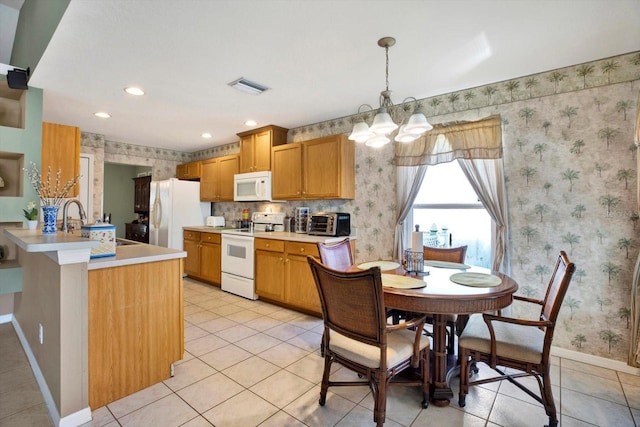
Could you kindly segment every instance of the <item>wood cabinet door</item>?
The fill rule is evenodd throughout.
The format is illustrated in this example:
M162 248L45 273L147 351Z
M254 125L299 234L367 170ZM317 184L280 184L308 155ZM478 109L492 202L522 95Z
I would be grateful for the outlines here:
M205 280L219 284L221 283L221 245L219 244L202 243L200 249L200 276Z
M294 200L302 198L301 190L302 170L301 158L302 148L300 143L294 143L273 147L271 152L272 180L272 196L275 199L288 200Z
M254 166L253 171L266 171L271 170L271 158L272 136L272 130L266 130L256 134L254 137Z
M201 175L201 162L199 161L176 165L176 177L179 179L192 180L196 180L200 179Z
M218 201L219 193L218 186L219 162L215 159L210 159L202 162L200 184L200 201Z
M261 297L276 301L285 302L284 291L284 256L283 252L268 251L262 250L256 250L255 255L255 281L256 293Z
M133 178L134 182L134 212L139 213L148 213L149 211L150 188L151 176L146 176L144 177Z
M187 240L183 240L183 246L184 250L187 254L184 264L184 270L187 275L194 276L199 276L200 272L200 245L199 241Z
M233 201L234 195L234 175L239 173L239 169L240 157L236 155L232 156L226 156L219 159L218 182L218 194L219 196L218 201Z
M285 263L286 267L285 278L285 300L288 304L321 314L321 307L318 292L307 260L306 255L299 255L287 254Z
M341 179L340 142L338 138L329 137L304 142L303 145L302 161L303 165L303 197L312 199L335 198L340 198Z
M239 173L246 173L253 172L255 151L254 153L254 135L248 135L240 138L240 152Z
M41 173L43 180L45 180L50 167L50 181L52 186L55 186L57 172L60 171L60 184L61 186L73 179L80 174L80 129L76 127L43 122L42 127ZM68 192L67 197L76 197L80 192L77 184Z

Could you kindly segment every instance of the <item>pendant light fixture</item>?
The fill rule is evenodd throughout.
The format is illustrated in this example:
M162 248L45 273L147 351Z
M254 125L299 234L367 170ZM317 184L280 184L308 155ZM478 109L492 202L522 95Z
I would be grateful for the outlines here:
M349 139L358 142L364 142L367 146L380 147L390 142L390 135L400 126L393 120L392 115L397 115L398 110L407 111L408 107L407 101L411 100L415 103L412 114L405 124L403 120L400 120L401 127L394 139L398 142L411 142L427 131L433 128L428 122L424 114L419 111L417 99L411 97L407 98L398 106L394 106L389 88L389 63L388 54L389 48L396 44L396 40L392 37L384 37L377 41L379 46L385 48L386 62L386 89L380 93L380 105L370 128L362 117L355 123ZM362 104L357 111L359 116L362 112L362 107L368 107L370 111L374 109L369 104Z

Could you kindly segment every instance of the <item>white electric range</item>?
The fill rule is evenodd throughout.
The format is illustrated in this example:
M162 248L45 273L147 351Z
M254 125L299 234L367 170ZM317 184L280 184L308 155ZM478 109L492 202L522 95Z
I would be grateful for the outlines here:
M286 214L279 212L254 212L251 217L251 228L223 230L221 239L222 247L221 265L222 269L221 289L228 292L253 300L259 299L255 291L254 278L254 236L272 231L284 231L284 222Z

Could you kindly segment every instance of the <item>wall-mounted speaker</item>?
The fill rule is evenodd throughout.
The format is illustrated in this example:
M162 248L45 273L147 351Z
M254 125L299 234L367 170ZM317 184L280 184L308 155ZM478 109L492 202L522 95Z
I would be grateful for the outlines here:
M15 68L15 69L7 71L7 83L9 88L14 89L20 89L24 90L28 89L27 83L30 71L29 67L25 70Z

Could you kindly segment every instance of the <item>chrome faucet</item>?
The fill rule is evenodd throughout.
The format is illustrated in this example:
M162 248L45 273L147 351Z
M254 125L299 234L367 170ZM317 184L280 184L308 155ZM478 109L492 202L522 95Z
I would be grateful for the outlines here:
M63 223L61 229L64 232L69 232L73 230L69 228L68 219L68 209L70 204L75 203L78 207L80 219L83 225L86 218L86 214L83 207L81 203L78 199L70 199L65 202L63 206Z

